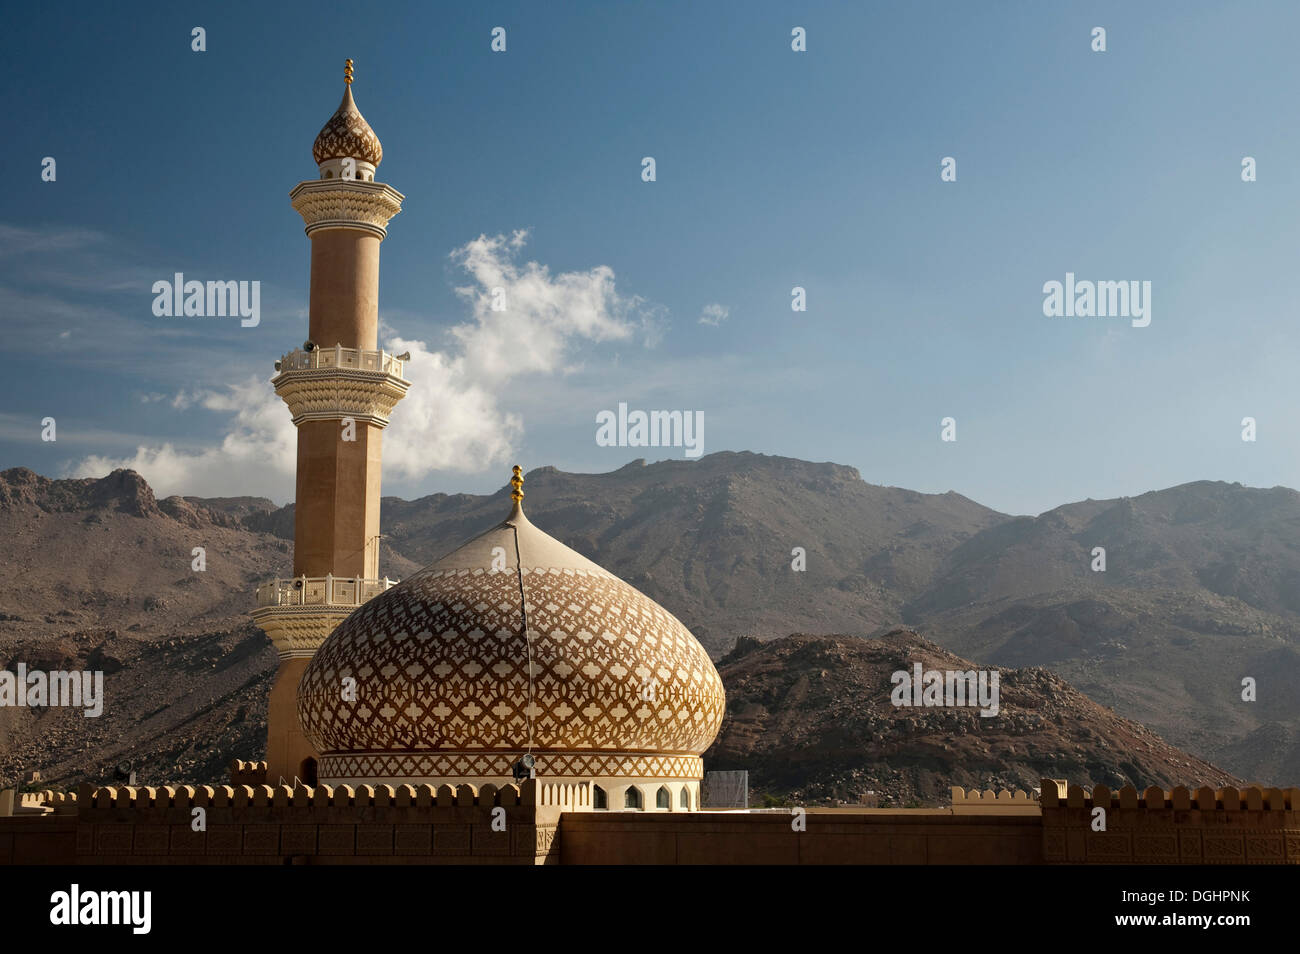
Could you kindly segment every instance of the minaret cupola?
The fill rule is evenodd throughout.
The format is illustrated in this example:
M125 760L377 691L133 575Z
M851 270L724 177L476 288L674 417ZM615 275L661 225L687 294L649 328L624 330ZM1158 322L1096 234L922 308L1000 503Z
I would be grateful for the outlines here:
M355 104L351 90L353 79L352 59L347 59L345 69L345 92L338 109L320 131L313 145L313 156L320 170L320 179L352 179L360 181L373 181L376 168L382 160L383 151L380 141Z

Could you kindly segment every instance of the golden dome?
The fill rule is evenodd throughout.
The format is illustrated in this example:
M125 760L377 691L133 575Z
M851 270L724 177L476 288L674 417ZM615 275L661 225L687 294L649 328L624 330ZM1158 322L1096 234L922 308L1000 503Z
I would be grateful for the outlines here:
M700 779L702 752L711 744L722 722L725 700L721 680L704 650L682 623L642 593L533 526L521 512L522 480L516 473L513 513L503 522L360 607L326 639L304 672L298 695L299 718L307 738L321 756L319 777L357 783L446 778L479 779L510 777L512 763L531 750L538 776ZM353 701L343 692L349 678L356 680ZM526 597L527 637L521 608L521 588Z
M351 158L377 166L382 160L383 151L379 139L357 108L351 93L351 60L347 68L345 93L338 109L321 130L313 144L313 158L318 165L330 159Z

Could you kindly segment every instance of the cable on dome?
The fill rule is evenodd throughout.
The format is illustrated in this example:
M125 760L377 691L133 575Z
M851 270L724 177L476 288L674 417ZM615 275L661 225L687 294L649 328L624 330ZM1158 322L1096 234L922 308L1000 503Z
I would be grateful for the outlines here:
M525 639L527 644L528 662L528 679L529 683L528 704L526 712L528 723L528 753L531 754L533 743L533 707L534 687L533 660L531 638L528 626L525 589L523 579L521 558L518 537L518 527L512 526L514 537L519 591L521 600L521 612Z
M526 713L528 728L528 751L516 764L514 773L517 780L531 776L536 762L532 755L534 733L533 711L534 707L534 673L532 645L527 616L527 600L523 577L523 570L518 535L518 526L513 522L509 522L514 534L517 576L521 603L521 613L528 660L528 701ZM516 509L522 518L521 502L524 496L523 486L524 480L521 466L516 465L512 468L511 487L511 498L514 502Z

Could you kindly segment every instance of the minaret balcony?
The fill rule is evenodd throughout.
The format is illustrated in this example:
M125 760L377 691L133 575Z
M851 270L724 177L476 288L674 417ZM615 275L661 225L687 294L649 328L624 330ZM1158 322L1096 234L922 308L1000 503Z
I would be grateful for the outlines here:
M336 420L348 417L386 428L393 409L409 389L411 383L402 377L409 353L399 356L380 350L355 349L336 346L309 350L296 349L283 356L276 364L278 373L272 381L276 392L288 405L295 425L307 420Z
M409 360L409 351L400 356L381 350L368 350L349 348L336 345L328 348L315 347L310 351L296 349L282 356L277 365L279 372L335 368L379 372L403 378L405 360Z
M398 582L387 578L363 579L327 576L323 577L299 577L292 579L277 579L259 586L256 591L257 607L251 614L256 624L265 631L281 657L310 657L336 627L358 607Z
M258 587L256 592L258 608L276 606L322 606L357 607L400 581L387 578L364 579L327 576L321 577L302 577L272 580Z

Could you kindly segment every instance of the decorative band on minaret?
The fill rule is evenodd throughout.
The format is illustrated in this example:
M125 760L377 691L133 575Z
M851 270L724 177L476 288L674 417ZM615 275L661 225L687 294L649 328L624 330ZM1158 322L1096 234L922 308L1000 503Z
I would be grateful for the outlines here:
M316 756L297 723L296 691L303 670L325 638L353 610L397 581L378 577L382 432L394 408L411 385L403 376L409 353L395 356L378 348L378 294L379 252L390 219L400 211L404 195L373 178L384 154L378 138L357 108L352 95L353 65L346 60L344 98L312 146L320 178L299 183L290 194L293 207L302 216L311 246L308 340L276 361L275 391L288 405L298 432L293 577L259 586L255 620L268 634L280 655L280 665L268 705L268 780L314 777Z

